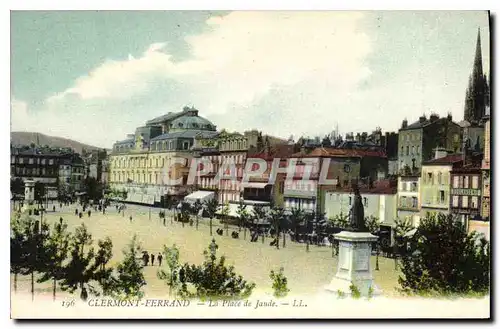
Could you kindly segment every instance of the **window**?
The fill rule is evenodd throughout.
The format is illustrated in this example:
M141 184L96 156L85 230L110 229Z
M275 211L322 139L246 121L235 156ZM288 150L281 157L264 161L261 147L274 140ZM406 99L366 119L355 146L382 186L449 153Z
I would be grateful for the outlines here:
M401 155L404 155L404 146L401 146Z
M458 207L459 201L459 197L460 196L454 195L452 199L452 203L453 207Z
M412 149L411 154L414 155L415 153L415 146L412 146Z
M477 196L473 196L472 198L471 196L471 208L476 209L478 208L478 198Z
M20 157L22 158L19 158L19 164L23 164L24 162L24 158Z
M53 159L49 159L49 165L53 165L54 161Z
M443 190L441 190L440 192L439 190L440 199L440 203L444 203L445 201L445 194Z
M416 154L419 155L420 153L420 146L417 146L416 149Z
M458 176L454 176L453 179L453 188L459 188L459 178Z
M188 150L189 148L189 142L183 142L183 150Z
M411 191L413 192L417 192L417 184L418 183L414 182L412 183L411 184Z
M406 146L406 154L408 157L409 153L409 146Z
M414 208L418 208L418 201L417 197L412 197L412 207Z
M349 196L349 205L351 205L352 201L352 197Z
M468 196L462 196L462 203L461 207L464 208L468 208Z
M439 172L437 178L438 176L438 184L441 185L442 183L442 174L443 173Z
M432 179L432 173L429 172L427 175L427 183L428 183L432 184L433 180Z
M15 162L15 156L12 156L11 159L11 164L14 164Z
M29 164L33 164L34 160L33 158L29 158L28 161Z
M468 176L464 176L464 188L469 188L469 178Z
M477 176L473 176L472 179L472 187L473 189L477 189L479 186L478 187L479 183L478 181L479 177Z

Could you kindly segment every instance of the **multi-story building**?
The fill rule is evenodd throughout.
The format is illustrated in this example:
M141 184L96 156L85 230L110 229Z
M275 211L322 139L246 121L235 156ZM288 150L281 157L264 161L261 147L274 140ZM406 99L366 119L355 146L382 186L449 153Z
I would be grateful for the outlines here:
M376 182L373 186L361 185L359 187L360 193L364 207L364 213L365 217L373 216L379 219L381 229L390 232L395 225L395 220L397 216L397 184L396 180L381 180ZM325 216L332 219L338 216L344 217L349 215L354 199L354 194L352 188L346 187L331 191L325 193Z
M186 184L191 160L193 156L192 148L194 144L195 138L209 138L217 135L216 128L210 121L198 115L198 110L186 106L182 111L174 113L170 112L165 115L147 121L145 126L137 128L135 134L128 135L127 139L115 143L110 158L110 188L128 191L127 201L138 203L152 204L161 202L165 205L170 205L180 200L194 188ZM177 184L180 179L181 184Z
M397 216L400 219L405 219L410 220L413 226L418 227L420 220L420 182L421 178L419 174L410 171L404 172L398 177L398 193Z
M442 149L436 149L435 159L423 163L422 167L420 183L421 217L426 217L428 213L437 213L450 214L450 171L463 163L463 156L460 154L455 154L447 155L447 152Z
M84 183L86 175L85 163L83 159L79 156L77 157L73 157L72 161L71 170L71 186L73 191L75 192L79 192L83 190L84 188Z
M103 161L105 161L107 156L107 151L104 149L95 149L97 150L84 151L82 157L84 159L86 168L86 176L94 178L99 182L102 180L103 166Z
M490 119L487 115L485 125L485 145L484 156L481 167L482 171L482 190L481 211L481 215L483 219L489 220L490 216L490 142L491 137L490 126Z
M400 171L407 167L414 171L419 172L422 162L428 161L432 159L436 148L443 148L450 152L455 153L460 152L462 146L461 137L461 129L459 125L453 122L450 114L446 117L440 118L437 114L432 114L428 119L424 116L420 116L419 120L409 125L407 120L403 120L402 126L399 132L398 140L399 153L398 158Z
M451 169L451 180L450 205L451 213L458 217L466 226L471 219L477 219L480 217L481 207L481 191L482 187L481 182L481 167L474 165L465 166L458 167Z

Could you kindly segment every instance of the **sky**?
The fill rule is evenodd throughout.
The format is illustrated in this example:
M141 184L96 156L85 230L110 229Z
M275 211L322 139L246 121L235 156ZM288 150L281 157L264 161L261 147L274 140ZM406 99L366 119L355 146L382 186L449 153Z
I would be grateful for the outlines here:
M200 115L212 121L218 128L233 131L256 129L278 137L323 136L338 127L340 133L372 131L378 126L384 131L398 131L404 118L413 123L422 114L452 115L455 121L462 120L466 86L473 64L478 28L481 34L484 73L489 74L489 28L488 13L483 11L428 11L424 12L370 11L358 12L336 11L246 11L224 12L194 11L46 11L11 11L11 131L32 131L72 139L99 147L111 148L114 142L123 139L148 120L171 111L180 111L185 105L197 107Z

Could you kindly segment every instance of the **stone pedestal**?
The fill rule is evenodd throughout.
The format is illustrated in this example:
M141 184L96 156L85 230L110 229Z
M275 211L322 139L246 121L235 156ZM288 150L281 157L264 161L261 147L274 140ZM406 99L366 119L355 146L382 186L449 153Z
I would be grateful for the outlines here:
M378 237L366 232L351 232L343 231L334 235L335 239L339 241L339 258L337 272L331 282L326 288L326 290L337 294L340 293L347 295L352 294L351 285L355 285L362 296L376 295L382 292L375 284L373 280L372 271L370 260L371 256L371 247L373 242L377 241Z
M29 210L34 208L35 191L34 190L35 182L32 180L27 180L24 182L25 186L25 193L22 212L28 212Z

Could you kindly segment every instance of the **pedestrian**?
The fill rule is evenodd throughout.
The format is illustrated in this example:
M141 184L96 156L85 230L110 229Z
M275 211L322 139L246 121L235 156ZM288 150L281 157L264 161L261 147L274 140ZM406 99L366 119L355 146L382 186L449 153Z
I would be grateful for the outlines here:
M75 215L78 215L78 209L75 209Z
M132 218L131 214L129 218L130 222L132 222Z
M79 214L79 218L81 219L83 215L81 211Z
M91 215L91 211L89 208L88 213L88 217L92 216Z
M154 266L154 263L155 257L153 253L151 255L151 266Z
M145 266L148 266L149 264L149 255L146 250L145 255Z
M63 219L61 216L59 220L61 226L62 226L63 220Z
M55 204L53 207L53 212L57 211L56 210Z
M158 253L157 259L158 259L159 266L161 267L162 262L162 258L163 258L161 253Z

